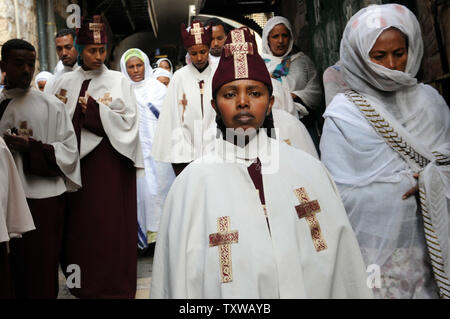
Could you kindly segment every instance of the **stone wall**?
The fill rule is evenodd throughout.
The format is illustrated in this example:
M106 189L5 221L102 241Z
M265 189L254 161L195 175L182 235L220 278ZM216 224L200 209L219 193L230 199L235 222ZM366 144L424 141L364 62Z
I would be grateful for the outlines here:
M20 31L20 38L30 42L36 49L38 52L38 36L37 21L35 1L31 0L17 0L18 8L19 24L18 24ZM0 0L0 48L8 39L18 38L15 14L14 0ZM39 65L37 65L38 70Z

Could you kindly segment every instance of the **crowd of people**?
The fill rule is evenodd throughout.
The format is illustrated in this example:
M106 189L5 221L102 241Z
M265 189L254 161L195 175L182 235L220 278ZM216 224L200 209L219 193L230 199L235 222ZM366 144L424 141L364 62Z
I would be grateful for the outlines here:
M58 298L58 268L69 278L77 268L79 277L69 288L74 297L88 299L103 298L128 299L136 297L137 254L154 247L150 298L216 298L239 299L314 298L398 299L421 298L450 298L450 112L447 103L435 89L416 80L425 51L419 21L407 7L396 4L364 7L349 20L342 36L339 61L320 75L311 58L296 48L293 28L287 18L276 16L269 20L262 31L262 48L258 48L254 32L245 26L233 29L217 18L181 26L180 33L186 53L186 65L176 70L170 59L162 58L151 63L147 54L138 48L129 48L120 58L120 72L105 67L108 39L100 15L83 19L79 29L58 31L55 42L61 65L53 72L35 73L36 49L25 40L11 39L2 46L0 67L6 75L0 98L0 298ZM375 269L371 277L366 270Z

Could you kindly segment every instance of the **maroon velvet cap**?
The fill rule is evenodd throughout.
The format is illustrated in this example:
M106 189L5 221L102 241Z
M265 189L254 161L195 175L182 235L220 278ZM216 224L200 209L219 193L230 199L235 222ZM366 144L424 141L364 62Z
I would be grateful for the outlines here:
M204 27L200 21L193 21L188 32L185 25L186 24L181 24L181 34L183 41L184 46L186 50L190 47L197 44L203 44L209 47L211 43L212 39L212 27Z
M215 94L218 89L223 85L230 82L241 79L248 79L263 82L268 86L270 91L273 91L271 78L265 63L258 52L256 41L253 35L247 27L231 30L228 36L217 68L214 75L212 83L212 92Z
M90 19L86 18L82 18L81 27L76 30L77 37L76 38L76 44L80 45L95 44L107 44L107 39L106 28L104 24L100 15L95 15Z

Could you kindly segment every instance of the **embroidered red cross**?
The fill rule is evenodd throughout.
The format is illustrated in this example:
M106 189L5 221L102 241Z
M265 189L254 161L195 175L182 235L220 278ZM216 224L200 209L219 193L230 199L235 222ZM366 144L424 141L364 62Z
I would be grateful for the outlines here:
M221 273L221 282L226 283L231 282L233 278L232 273L231 246L231 244L238 243L238 230L230 231L230 217L228 216L218 218L217 227L218 225L218 233L210 234L209 237L209 247L214 247L219 246L219 257Z

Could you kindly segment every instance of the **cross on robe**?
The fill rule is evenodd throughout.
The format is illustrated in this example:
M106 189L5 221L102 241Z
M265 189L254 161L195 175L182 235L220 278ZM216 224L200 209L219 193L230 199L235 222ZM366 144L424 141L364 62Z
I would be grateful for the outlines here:
M248 78L249 72L248 67L247 56L248 54L253 55L254 51L253 44L249 42L245 42L244 30L238 30L233 30L230 32L231 34L232 43L226 44L225 47L225 56L228 57L232 55L234 59L235 75L235 79Z
M26 136L31 137L33 134L33 130L28 128L27 121L22 121L20 124L18 131L18 135L21 136Z
M60 94L55 94L55 96L65 104L66 104L68 99L67 100L66 93L67 95L67 90L63 89L61 89L59 93Z
M180 105L181 103L183 107L182 116L182 120L184 123L184 115L188 101L187 101L185 93L183 93L183 98L184 99L180 100Z
M101 31L102 31L104 26L102 24L99 16L94 16L93 21L93 23L89 23L89 30L93 32L94 38L94 43L96 43L100 44L101 42Z
M228 283L233 280L232 271L231 244L235 244L238 243L238 230L230 231L230 217L228 216L218 218L217 227L218 225L218 233L210 234L209 237L209 247L214 247L218 246L219 250L219 256L221 279L221 283Z
M193 35L195 38L195 44L202 44L202 39L201 37L203 33L204 35L204 30L200 25L200 23L194 23L193 26L190 31L191 35Z
M98 102L102 103L108 106L110 105L112 101L112 97L109 95L111 94L106 92L103 97L98 99Z
M309 226L314 246L317 252L323 251L328 248L325 240L323 237L319 223L316 216L321 210L320 206L317 200L311 201L310 200L304 188L295 189L295 193L301 204L295 207L299 219L305 218L305 219Z

